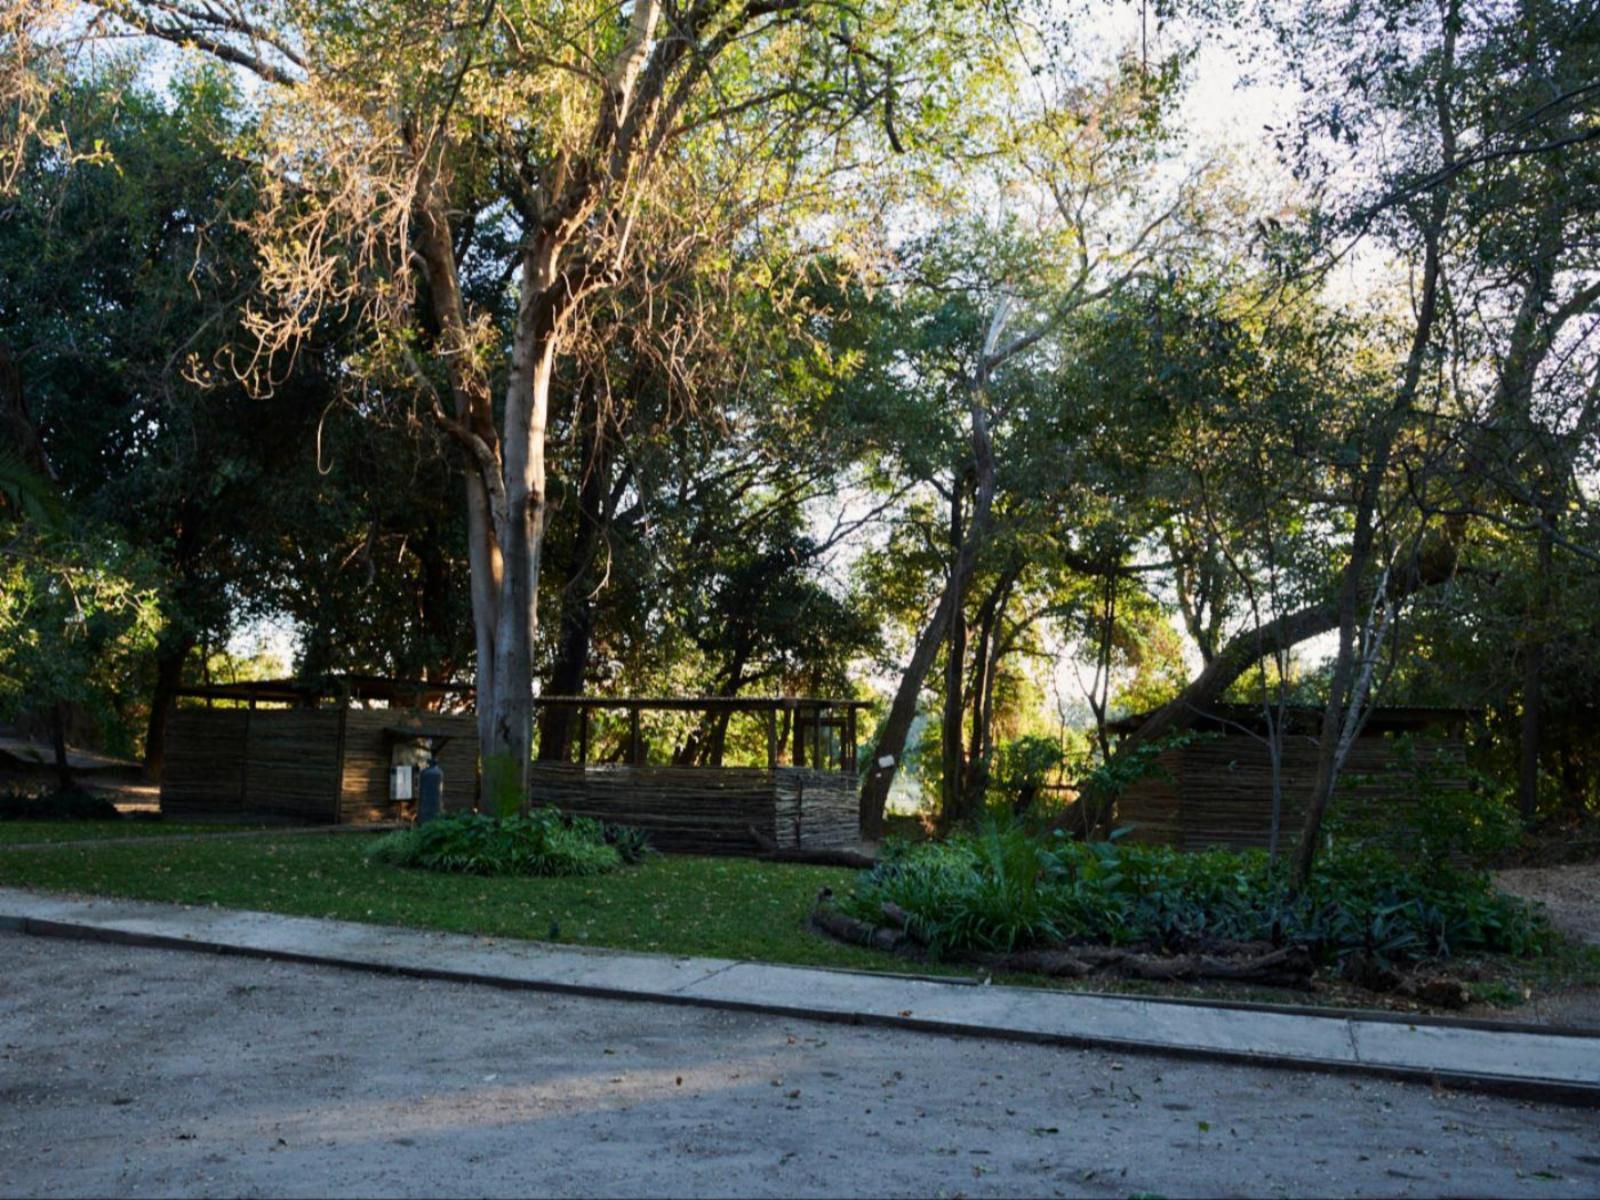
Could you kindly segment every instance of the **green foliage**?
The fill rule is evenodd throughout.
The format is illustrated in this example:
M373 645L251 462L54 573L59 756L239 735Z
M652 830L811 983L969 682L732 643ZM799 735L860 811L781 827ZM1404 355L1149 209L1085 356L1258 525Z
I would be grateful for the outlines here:
M1522 830L1508 789L1485 773L1465 767L1444 748L1402 737L1395 744L1395 769L1409 772L1408 793L1414 804L1405 806L1344 804L1334 801L1324 829L1333 839L1415 861L1458 859L1480 865L1498 858L1520 841ZM1343 781L1352 788L1367 782L1367 777L1352 774ZM1393 787L1392 778L1379 778L1378 786Z
M129 694L138 661L152 647L161 617L149 562L112 535L81 520L73 533L51 531L12 521L0 509L0 542L6 550L0 558L0 718L45 713L57 705L77 705L97 716L105 729Z
M524 814L498 819L475 813L445 816L418 827L385 835L370 847L367 857L373 863L449 873L496 876L586 876L606 873L642 855L642 845L630 834L614 845L600 822L584 818L569 818L550 807Z
M121 820L121 815L116 806L102 795L75 787L37 792L14 790L0 793L0 821L52 821Z
M1014 809L1021 804L1033 802L1038 790L1063 763L1065 755L1059 738L1034 735L1025 735L1001 745L996 752L991 779L1007 809Z
M1188 730L1132 747L1127 753L1119 754L1085 772L1078 784L1080 790L1105 802L1113 800L1129 787L1143 779L1166 774L1158 759L1168 751L1181 749L1196 742L1214 739L1218 735Z
M636 865L655 852L649 843L649 834L644 830L637 827L616 824L607 822L602 824L601 829L605 843L615 849L624 864Z
M990 821L978 833L902 850L861 877L841 905L854 915L876 923L888 901L907 912L910 930L938 954L1012 950L1077 942L1146 946L1174 952L1215 939L1306 945L1323 962L1359 952L1390 962L1481 951L1530 955L1550 947L1553 938L1544 919L1523 903L1496 891L1487 875L1458 869L1439 859L1411 865L1370 848L1326 853L1306 890L1292 895L1286 872L1258 852L1183 853L1170 848L1126 843L1120 830L1107 842L1082 843L1057 834L1045 838Z

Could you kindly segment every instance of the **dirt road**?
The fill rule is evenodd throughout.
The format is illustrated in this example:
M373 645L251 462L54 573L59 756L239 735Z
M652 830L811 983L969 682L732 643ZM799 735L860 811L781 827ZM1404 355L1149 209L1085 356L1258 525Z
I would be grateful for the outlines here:
M1590 1111L1455 1094L1368 1080L946 1038L670 1006L571 999L292 965L0 935L0 1195L354 1196L643 1195L772 1196L1493 1195L1590 1196L1600 1192L1600 1120Z

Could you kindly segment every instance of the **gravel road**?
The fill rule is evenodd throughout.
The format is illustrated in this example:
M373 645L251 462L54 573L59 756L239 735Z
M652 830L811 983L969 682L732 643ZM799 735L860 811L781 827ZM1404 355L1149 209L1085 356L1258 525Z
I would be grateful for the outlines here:
M662 1005L562 998L329 969L0 934L0 1196L647 1196L1130 1196L1135 1195L1592 1196L1600 1192L1600 1122L1594 1112L1343 1077L958 1039Z

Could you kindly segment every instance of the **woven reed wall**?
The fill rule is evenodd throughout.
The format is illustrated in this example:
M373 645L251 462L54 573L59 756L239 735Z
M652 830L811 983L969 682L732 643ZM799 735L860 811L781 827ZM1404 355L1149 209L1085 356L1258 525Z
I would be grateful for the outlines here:
M250 714L245 709L177 709L169 714L160 796L161 810L168 815L239 812L243 805L246 723Z
M395 820L412 815L415 802L392 801L389 797L390 742L382 731L391 728L419 729L450 735L438 761L444 773L444 802L448 809L472 809L476 793L477 737L474 716L446 715L410 710L384 709L367 710L351 709L345 712L344 739L339 818L344 824Z
M335 709L292 709L284 710L257 710L249 714L245 769L245 810L303 819L309 822L333 822L337 820L338 755L340 712Z
M534 805L554 805L564 811L646 829L657 849L683 853L750 854L758 849L751 828L785 848L838 846L854 842L858 827L852 778L838 773L788 767L776 769L735 767L705 768L669 766L578 766L574 764L535 763L531 772L531 794Z
M1270 835L1272 784L1270 756L1264 742L1245 736L1231 736L1167 752L1157 760L1170 778L1152 777L1131 786L1119 800L1116 822L1135 826L1130 839L1196 849L1209 847L1266 848ZM1351 807L1407 810L1414 802L1412 770L1395 759L1394 742L1379 738L1362 738L1352 747L1334 803L1347 813ZM1282 755L1283 804L1280 825L1280 849L1294 846L1315 779L1317 746L1313 738L1287 738ZM1425 757L1442 750L1453 762L1464 763L1464 748L1458 740L1413 737L1413 747Z
M389 799L390 744L382 731L387 728L419 728L451 735L441 756L449 807L472 808L476 792L477 737L474 718L395 709L194 709L176 709L169 718L167 755L161 785L162 812L174 815L269 815L309 822L352 823L398 819L410 809Z

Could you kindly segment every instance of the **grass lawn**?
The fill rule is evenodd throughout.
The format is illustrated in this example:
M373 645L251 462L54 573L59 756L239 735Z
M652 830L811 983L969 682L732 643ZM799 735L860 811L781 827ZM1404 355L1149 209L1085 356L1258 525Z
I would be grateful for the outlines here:
M0 820L0 847L29 843L49 843L199 834L238 833L248 828L234 825L182 823L124 817L120 820Z
M885 970L928 970L856 947L842 946L806 931L804 921L819 888L847 886L850 870L705 857L654 856L642 865L604 876L576 879L477 878L369 865L361 859L370 839L358 835L306 836L136 845L114 843L0 854L0 884L412 926L475 934L545 940L632 950Z

